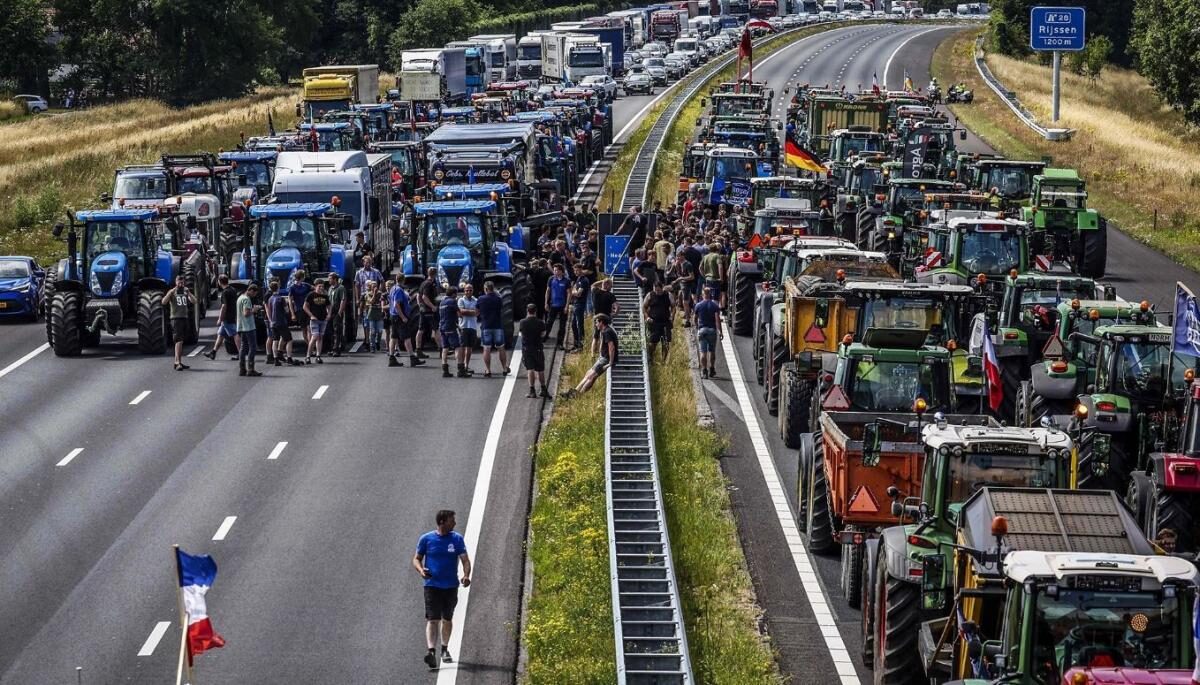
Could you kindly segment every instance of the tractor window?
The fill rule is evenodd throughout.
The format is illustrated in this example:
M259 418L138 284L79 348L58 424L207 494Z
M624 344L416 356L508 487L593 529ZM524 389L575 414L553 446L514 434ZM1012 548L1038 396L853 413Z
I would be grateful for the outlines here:
M851 402L855 410L864 411L897 412L910 411L914 400L920 396L927 400L931 409L942 408L948 404L944 390L948 385L948 371L945 363L932 364L913 362L901 362L871 361L865 357L855 363Z
M1054 487L1058 481L1056 474L1059 466L1055 460L1038 455L989 454L969 453L961 457L951 456L947 481L946 502L962 502L982 487Z
M856 194L869 195L873 187L882 182L882 177L880 168L876 167L863 167L854 174L851 178L851 192Z
M201 194L212 194L211 177L205 176L185 176L176 178L176 194L192 193Z
M260 228L262 249L266 254L283 247L290 247L305 251L311 251L316 249L316 230L313 219L308 217L271 218L263 222Z
M748 158L726 157L710 157L706 166L706 179L711 180L719 178L723 179L742 178L754 175L744 169L746 164L753 164L753 160Z
M1028 168L1003 166L996 166L988 169L984 178L983 187L989 191L994 188L998 189L1001 196L1010 199L1028 197L1031 191L1032 179L1035 172Z
M107 222L88 223L86 236L88 248L87 255L90 259L104 252L113 251L123 252L128 257L134 259L141 259L143 247L141 225L136 221L107 221Z
M1006 274L1012 269L1021 267L1021 255L1022 239L1019 235L1005 231L967 231L962 234L958 258L964 269L970 274L982 273L991 275Z
M924 204L924 196L925 192L918 186L898 185L894 185L891 190L889 201L892 211L898 213L921 208Z
M1043 207L1059 209L1084 209L1086 205L1086 193L1070 188L1062 188L1058 189L1045 189L1040 192L1039 204Z
M134 200L161 199L166 197L166 188L165 177L161 175L155 176L119 176L116 181L113 197L119 199Z
M436 251L448 245L463 245L474 248L482 244L482 215L431 215L426 217L428 247L432 250Z
M874 328L928 330L942 321L943 303L935 303L931 298L893 298L885 300L868 300L864 302L861 314L863 323L863 330Z
M1181 388L1185 385L1184 372L1187 367L1186 361L1176 359L1170 374L1170 388L1166 384L1172 356L1169 345L1141 342L1117 343L1114 371L1114 391L1137 398L1152 399L1161 399L1169 390Z
M390 152L390 159L392 167L405 177L408 178L413 177L415 170L412 160L412 154L410 150L394 150Z
M266 163L260 162L239 162L236 170L236 174L240 185L240 178L245 175L246 181L243 187L252 187L265 188L271 186L270 172Z
M1033 662L1043 682L1062 682L1062 674L1072 667L1149 669L1180 668L1190 665L1182 663L1181 636L1192 632L1179 626L1182 619L1179 600L1147 592L1102 592L1060 588L1055 598L1042 591L1037 597L1033 627L1032 647L1035 651Z
M1044 330L1054 330L1057 324L1059 315L1058 304L1079 297L1089 297L1091 293L1081 294L1073 291L1026 288L1021 290L1020 301L1020 316L1022 323L1035 326Z

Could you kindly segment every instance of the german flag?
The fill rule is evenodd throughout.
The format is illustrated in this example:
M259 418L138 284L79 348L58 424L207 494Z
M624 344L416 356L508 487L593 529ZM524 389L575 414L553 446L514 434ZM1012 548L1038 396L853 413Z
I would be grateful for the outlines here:
M788 165L815 173L827 173L828 169L811 153L801 147L793 140L790 138L786 141L785 148L785 160Z

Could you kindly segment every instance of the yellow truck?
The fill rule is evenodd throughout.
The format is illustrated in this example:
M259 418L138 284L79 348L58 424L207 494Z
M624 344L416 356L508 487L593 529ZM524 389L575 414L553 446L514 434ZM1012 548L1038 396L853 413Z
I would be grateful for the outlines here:
M375 104L378 100L379 65L330 65L326 66L305 68L302 73L303 79L303 101L297 105L297 117L312 122L319 121L326 112L348 110L355 104Z

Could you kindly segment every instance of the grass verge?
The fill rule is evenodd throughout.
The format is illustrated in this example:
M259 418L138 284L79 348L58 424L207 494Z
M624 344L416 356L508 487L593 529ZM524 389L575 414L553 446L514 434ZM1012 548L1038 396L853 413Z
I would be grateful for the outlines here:
M688 634L690 652L696 680L701 683L782 683L768 640L757 631L759 612L753 597L752 583L737 533L727 489L728 485L717 461L725 440L713 430L699 428L685 336L694 330L683 328L677 321L674 331L675 342L669 362L652 366L651 388L653 400L656 443L669 531Z
M533 685L568 683L607 685L616 680L609 569L604 461L604 385L601 381L590 392L568 402L558 404L536 447L537 493L531 512L529 557L533 566L533 580L523 641L528 653L525 681ZM577 383L593 361L585 354L566 356L561 375L562 389Z
M1194 194L1200 186L1200 132L1187 126L1178 114L1163 106L1147 82L1135 72L1108 66L1096 81L1063 72L1060 125L1078 130L1069 142L1048 142L1024 126L986 85L976 70L973 60L975 32L962 32L942 43L934 53L932 72L943 83L966 82L976 95L973 104L951 106L958 119L1004 156L1036 160L1049 155L1056 165L1075 167L1088 182L1089 203L1118 224L1124 232L1193 269L1200 269L1200 213L1195 210ZM989 55L987 61L994 74L1043 122L1050 121L1051 69L1034 62Z
M268 110L281 128L293 119L294 91L272 87L240 99L217 101L177 110L154 101L138 100L54 116L41 116L0 127L0 196L11 199L0 208L0 254L28 254L46 262L64 253L64 247L50 237L49 226L65 217L65 209L96 207L101 193L110 191L114 170L122 165L156 162L163 153L188 153L232 148L242 133L251 135L266 131Z
M614 211L615 200L622 195L631 170L638 153L650 130L671 98L668 96L646 113L642 122L626 141L606 178L597 201L598 210L604 212ZM662 199L665 203L674 202L674 179L671 183L670 201L660 192L657 175L660 169L679 169L682 164L682 145L699 115L699 96L684 107L669 131L662 150L657 156L651 174L651 187L656 188L654 199ZM763 44L755 47L755 58L759 60L774 51L805 37L845 26L845 23L830 23L774 37ZM731 80L737 65L736 61L707 79L701 91L708 85L718 83L718 79ZM680 82L679 89L687 89L699 76L694 72ZM676 129L685 121L693 122L692 127L683 129L689 132L682 137L676 136Z

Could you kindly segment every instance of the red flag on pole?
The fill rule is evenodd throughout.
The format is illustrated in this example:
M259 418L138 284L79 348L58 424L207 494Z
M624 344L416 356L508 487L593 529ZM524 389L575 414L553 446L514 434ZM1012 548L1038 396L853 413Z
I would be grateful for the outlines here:
M744 29L742 34L738 56L740 58L752 58L752 42L750 33L748 29Z

